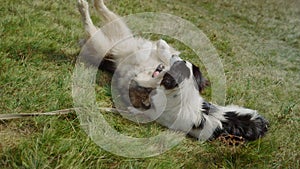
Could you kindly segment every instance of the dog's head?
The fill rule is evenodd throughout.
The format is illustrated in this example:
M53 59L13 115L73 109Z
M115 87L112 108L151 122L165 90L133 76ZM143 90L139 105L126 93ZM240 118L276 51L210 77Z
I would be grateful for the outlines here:
M168 90L173 89L179 86L185 81L193 81L195 85L195 89L196 87L200 92L208 85L208 81L204 78L201 72L198 67L191 63L183 60L176 55L173 55L170 62L171 65L170 70L165 73L161 82L160 85L166 87L164 88Z

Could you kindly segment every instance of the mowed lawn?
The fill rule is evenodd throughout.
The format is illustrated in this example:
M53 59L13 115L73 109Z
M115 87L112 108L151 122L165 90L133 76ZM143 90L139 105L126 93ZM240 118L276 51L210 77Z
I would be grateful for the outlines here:
M191 22L205 33L217 50L223 65L226 78L226 104L235 104L255 109L270 121L270 129L265 138L236 147L231 147L216 141L202 143L188 137L169 151L154 157L135 159L118 156L104 150L95 144L84 132L75 113L67 115L39 117L0 121L0 168L112 168L288 168L295 169L300 168L300 105L300 2L296 0L268 0L264 1L216 0L109 0L107 6L122 16L142 12L162 12L178 16ZM76 6L77 0L7 0L0 3L0 114L46 112L73 107L72 90L72 76L77 56L80 52L79 41L84 35L81 19ZM145 137L154 136L166 129L154 123L138 125L116 114L104 112L105 117L111 126L121 133L137 137ZM112 107L109 74L100 73L96 88L98 104L105 107ZM198 60L192 50L168 37L169 42L181 50L184 58L198 64L206 76L206 69ZM209 87L203 96L210 101L211 90ZM92 17L95 22L102 24L93 9ZM156 35L158 39L164 36Z

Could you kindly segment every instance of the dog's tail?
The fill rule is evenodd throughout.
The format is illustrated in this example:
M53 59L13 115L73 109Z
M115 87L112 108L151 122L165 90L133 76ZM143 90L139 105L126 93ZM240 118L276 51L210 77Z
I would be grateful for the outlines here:
M210 140L214 139L222 135L232 135L236 136L241 137L247 141L252 141L260 138L264 136L268 130L269 122L263 117L257 113L257 111L241 107L230 105L232 106L219 106L204 102L203 107L203 120L202 118L203 123L202 126L203 130L199 133L208 132L203 129L209 130L207 129L209 128L204 126L207 124L215 124L209 129L213 129L208 133L211 133Z

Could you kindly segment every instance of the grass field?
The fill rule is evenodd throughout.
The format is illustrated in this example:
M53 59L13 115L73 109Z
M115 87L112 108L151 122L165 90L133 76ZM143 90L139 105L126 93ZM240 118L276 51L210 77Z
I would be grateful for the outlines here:
M227 92L226 103L244 106L257 110L270 121L270 130L266 137L239 147L229 147L216 141L201 143L188 138L169 151L158 156L142 159L135 159L120 157L105 151L92 142L81 128L75 113L69 115L49 117L38 117L14 120L0 121L0 168L136 168L288 168L295 169L300 168L300 135L298 131L300 127L300 3L296 0L268 0L264 1L216 0L209 1L205 0L109 0L107 5L122 16L139 12L163 12L179 16L191 22L204 32L216 48L223 63L227 82ZM76 0L9 0L1 2L0 11L0 114L46 112L73 107L72 92L72 75L76 58L80 51L78 42L84 35L80 17L76 7ZM154 123L143 125L137 125L115 114L104 113L106 119L115 129L122 133L139 137L146 137L156 134L166 129ZM109 81L102 81L96 88L98 102L103 106L109 107L112 105L109 92ZM193 61L194 55L190 53L188 48L178 45L187 59ZM96 23L100 21L93 10L93 18ZM203 95L209 100L210 94L209 90Z

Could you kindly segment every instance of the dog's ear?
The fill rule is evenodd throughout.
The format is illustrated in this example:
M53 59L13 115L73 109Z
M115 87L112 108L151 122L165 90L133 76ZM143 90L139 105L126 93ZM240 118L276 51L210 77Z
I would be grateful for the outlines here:
M167 42L161 39L157 41L156 46L157 44L157 49L164 50L169 50L170 47L167 43Z
M161 39L156 42L157 54L156 56L161 59L164 63L169 63L170 59L172 56L173 55L179 55L180 53L181 52L177 51L165 41Z
M190 71L188 67L186 66L185 61L176 61L171 67L169 71L165 73L161 82L161 85L165 87L167 89L173 89L178 86L181 82L185 80L185 79L190 77Z
M161 39L159 40L158 40L156 44L157 52L156 57L160 58L163 62L168 63L170 58L171 58L172 53L171 52L170 50L171 48L166 41L165 41Z
M199 68L193 64L192 67L193 75L195 79L199 92L202 92L203 91L205 87L209 86L210 82L205 78L203 76Z

